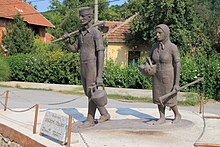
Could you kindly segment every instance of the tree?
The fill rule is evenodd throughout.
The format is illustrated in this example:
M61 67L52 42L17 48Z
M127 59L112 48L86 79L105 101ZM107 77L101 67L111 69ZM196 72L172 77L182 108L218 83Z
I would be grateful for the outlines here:
M47 31L53 35L57 38L58 38L64 35L64 34L72 32L79 29L80 27L79 16L79 12L78 12L80 7L85 7L87 6L94 7L94 0L80 0L82 1L76 0L65 0L62 2L57 1L59 0L52 0L51 3L50 7L50 11L44 13L44 16L52 22L56 27L56 29L51 29L50 27ZM99 20L101 20L103 16L104 11L108 8L108 4L107 0L102 0L100 1L99 2ZM72 36L74 37L71 37L71 42L74 42L76 36Z
M142 4L144 0L128 0L128 2L123 3L125 4L119 5L114 5L108 8L103 15L104 15L105 20L114 21L123 21L135 14L137 12L138 12L140 7L142 7Z
M202 27L201 28L206 36L210 39L212 47L219 52L220 52L220 26L220 1L218 0L194 0L196 4L195 7L195 11L198 17L198 21L199 21Z
M3 32L3 41L2 39L4 46L8 49L10 54L24 53L28 53L32 52L33 48L34 40L34 34L32 30L28 28L26 24L19 14L14 17L13 23L6 28L6 33Z
M139 4L139 11L140 15L134 20L131 26L131 30L132 38L130 42L133 46L137 46L139 44L152 44L155 40L155 33L154 35L155 26L162 23L166 24L170 27L171 33L171 39L178 47L186 52L191 51L195 48L200 51L210 50L210 45L209 41L205 35L201 31L201 26L195 18L196 18L192 1L188 0L149 0L147 1L143 1L141 6Z

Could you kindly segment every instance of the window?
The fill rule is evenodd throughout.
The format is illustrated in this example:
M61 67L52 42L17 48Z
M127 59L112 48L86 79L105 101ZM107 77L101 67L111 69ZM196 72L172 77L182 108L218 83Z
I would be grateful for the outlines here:
M140 58L140 51L129 51L128 56L128 64L138 64L138 62Z

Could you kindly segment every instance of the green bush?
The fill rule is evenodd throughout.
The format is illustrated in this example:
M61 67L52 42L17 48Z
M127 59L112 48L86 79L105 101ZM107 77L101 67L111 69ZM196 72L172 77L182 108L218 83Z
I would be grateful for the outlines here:
M8 57L8 61L10 65L12 74L11 75L11 80L20 81L34 82L47 83L71 84L80 84L79 63L79 55L75 55L70 53L66 53L61 51L52 51L54 52L50 52L42 54L20 54Z
M201 82L195 85L189 87L184 91L199 92L204 92L206 97L208 98L212 98L218 100L220 100L220 58L219 54L216 54L211 56L207 57L204 55L198 55L194 56L190 55L186 55L182 57L182 61L181 66L182 64L181 73L181 80L179 84L184 85L193 81L194 81L199 78L204 77L204 81Z
M204 77L205 79L204 84L204 88L205 94L209 97L213 98L217 100L220 100L220 55L219 53L212 56L208 59L207 63L204 63L204 70L205 68Z
M30 29L28 28L26 23L24 21L20 14L19 14L14 17L14 22L13 24L9 24L6 28L6 33L3 32L2 43L3 41L3 43L9 51L9 52L11 55L19 53L29 53L33 51L34 36L34 32Z
M68 53L61 51L57 50L57 51L39 53L37 54L20 54L8 57L9 64L11 69L11 80L20 81L48 83L71 84L81 84L80 77L79 54ZM204 92L207 98L213 98L220 101L220 73L219 75L220 67L220 58L219 54L208 57L201 55L197 55L193 57L192 55L186 55L182 56L181 61L181 76L180 85L182 86L195 80L201 77L204 77L204 81L201 82L184 89L184 91L195 92ZM138 65L130 65L122 68L116 63L112 61L108 61L105 65L104 74L104 84L109 87L133 88L146 89L152 89L152 82L151 77L146 77L142 76L138 69Z
M10 73L10 69L8 64L5 58L6 57L0 56L0 66L1 64L0 69L0 81L4 81L8 80Z
M143 77L139 71L137 65L132 64L125 67L121 68L119 64L118 64L113 61L108 61L105 66L104 73L104 82L106 86L112 87L131 88L139 88L143 89L148 88L146 89L151 89L151 78L149 77Z
M183 91L194 92L204 92L206 97L208 98L212 98L218 100L220 100L220 55L218 54L217 54L207 57L204 55L196 55L194 56L187 54L181 57L181 76L180 85L182 86L194 81L200 78L204 77L204 80L183 90ZM152 87L152 82L151 77L143 77L139 71L138 70L137 66L133 65L130 65L126 67L122 68L117 64L112 61L108 61L108 62L105 67L104 74L104 82L106 86L114 87L131 88L136 88L151 89Z
M39 54L43 54L53 51L61 51L62 49L61 45L57 43L47 43L43 42L39 39L36 39L34 42L33 49L34 47L34 53Z

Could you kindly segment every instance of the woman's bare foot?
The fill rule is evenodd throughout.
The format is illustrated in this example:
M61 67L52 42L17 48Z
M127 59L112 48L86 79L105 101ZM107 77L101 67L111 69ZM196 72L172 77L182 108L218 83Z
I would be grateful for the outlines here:
M160 119L153 123L153 125L160 125L166 122L165 118L160 118Z
M181 115L179 114L177 115L176 115L174 120L171 122L174 124L178 123L181 119Z

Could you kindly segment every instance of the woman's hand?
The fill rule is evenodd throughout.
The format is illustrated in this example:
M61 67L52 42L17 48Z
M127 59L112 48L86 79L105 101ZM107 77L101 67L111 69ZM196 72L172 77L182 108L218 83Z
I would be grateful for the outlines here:
M175 91L173 90L178 91L180 90L180 88L179 84L175 84L172 91Z

